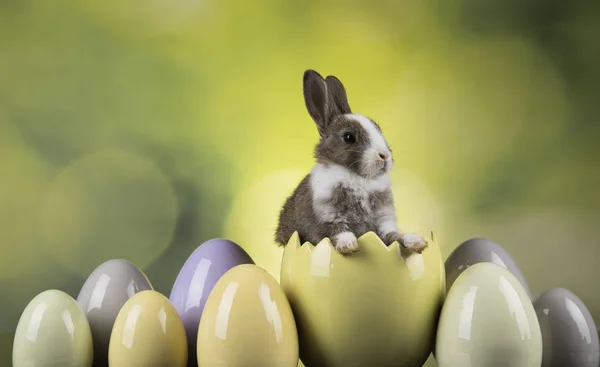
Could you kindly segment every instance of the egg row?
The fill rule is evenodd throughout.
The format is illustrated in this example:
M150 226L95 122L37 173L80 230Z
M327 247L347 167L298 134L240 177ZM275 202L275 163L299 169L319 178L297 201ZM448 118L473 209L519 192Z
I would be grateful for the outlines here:
M23 312L16 329L13 347L13 366L43 367L50 366L72 367L103 366L217 366L298 366L298 344L296 326L289 303L277 281L263 269L257 266L243 249L233 242L222 239L214 239L204 243L193 252L178 274L169 298L155 291L144 273L128 261L117 259L107 261L96 268L86 280L76 300L60 290L46 290L32 299Z
M179 272L168 299L156 291L141 270L125 260L110 260L100 265L86 280L76 301L64 292L51 290L39 294L24 310L16 330L13 354L13 366L91 366L92 358L94 366L297 366L299 356L306 366L344 367L369 365L376 362L378 366L421 365L432 351L441 367L487 366L598 366L600 359L597 330L590 313L582 301L570 291L558 288L547 291L533 301L526 281L515 262L499 245L484 239L472 239L458 246L444 263L433 233L427 252L401 257L398 245L386 246L373 232L358 238L361 254L349 257L338 254L327 239L316 245L300 243L297 235L292 236L284 252L281 271L281 286L264 270L257 266L243 249L231 241L218 238L205 242L192 253Z
M600 348L597 329L591 314L583 302L572 292L563 288L550 289L533 299L524 277L516 263L504 249L492 241L480 238L474 238L458 246L445 262L445 266L448 291L438 323L435 356L440 367L488 366L523 367L595 367L600 365Z

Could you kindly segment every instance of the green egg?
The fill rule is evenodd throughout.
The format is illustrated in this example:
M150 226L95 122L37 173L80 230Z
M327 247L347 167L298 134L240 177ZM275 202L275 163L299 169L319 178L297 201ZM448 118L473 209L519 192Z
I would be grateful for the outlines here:
M57 290L48 290L41 293L31 300L22 313L15 332L12 358L14 367L91 367L93 360L93 347L91 329L83 311L74 299L64 292Z
M465 270L455 281L448 293L442 309L438 326L435 355L440 367L540 367L542 360L542 341L540 328L534 308L528 294L521 283L510 271L496 264L484 262L473 265Z

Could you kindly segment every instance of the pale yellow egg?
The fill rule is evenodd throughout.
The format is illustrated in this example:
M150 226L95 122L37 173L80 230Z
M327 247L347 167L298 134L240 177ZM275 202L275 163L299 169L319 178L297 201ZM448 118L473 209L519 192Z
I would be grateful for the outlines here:
M435 238L428 239L429 245L422 254L402 255L398 243L386 246L375 233L370 232L358 238L359 253L345 256L335 250L329 239L325 239L315 246L309 243L300 244L298 235L294 234L285 248L281 271L281 283L293 309L298 328L301 361L308 366L344 367L376 365L380 367L395 366L421 366L427 359L433 348L436 326L445 293L445 274L443 260Z
M233 268L223 275L216 284L207 300L199 325L197 348L198 367L226 366L231 367L266 366L281 367L296 367L298 363L298 342L296 326L291 308L281 287L271 275L263 269L253 264L243 264Z
M56 261L69 272L87 276L101 261L117 258L128 259L142 268L154 262L167 248L171 242L178 213L177 199L171 183L154 161L140 155L117 149L99 150L75 160L61 170L48 187L42 215L41 236L46 255Z
M111 334L109 346L109 363L111 367L153 366L154 367L183 367L187 365L187 340L183 324L173 306L165 296L153 290L146 290L136 294L128 300L118 314Z

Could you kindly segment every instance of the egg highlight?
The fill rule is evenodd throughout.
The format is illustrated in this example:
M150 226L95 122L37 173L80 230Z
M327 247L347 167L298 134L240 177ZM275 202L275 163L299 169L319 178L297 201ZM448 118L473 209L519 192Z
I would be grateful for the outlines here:
M90 274L82 287L76 300L85 313L91 328L94 347L94 366L108 366L108 348L112 329L116 318L119 312L128 299L143 290L152 290L152 285L143 272L130 262L122 259L112 259L101 264Z
M404 366L421 366L432 352L437 322L445 294L445 279L444 264L437 242L432 235L429 245L422 254L402 256L398 242L387 247L375 233L370 232L357 239L360 252L347 257L337 252L329 239L325 239L315 246L309 243L300 244L297 232L292 236L285 248L281 268L281 283L292 307L297 322L301 360L307 366L334 367L358 367L374 365L381 367Z
M438 325L435 356L440 367L540 367L542 360L542 341L540 328L532 302L520 281L507 269L494 263L482 262L468 267L455 281L447 294Z
M39 294L31 300L24 310L17 325L14 338L12 361L14 367L91 367L93 362L93 347L90 327L83 311L77 303L70 295L58 290L48 290Z
M187 365L187 342L184 327L176 311L168 299L158 292L151 290L146 290L138 293L129 299L118 314L114 324L109 343L109 366L116 367L150 366L157 367L183 367Z
M234 267L227 272L218 280L207 301L200 321L197 342L198 367L211 367L216 366L239 367L257 366L296 367L298 363L298 341L296 325L292 311L283 291L275 279L262 268L251 264L245 264Z

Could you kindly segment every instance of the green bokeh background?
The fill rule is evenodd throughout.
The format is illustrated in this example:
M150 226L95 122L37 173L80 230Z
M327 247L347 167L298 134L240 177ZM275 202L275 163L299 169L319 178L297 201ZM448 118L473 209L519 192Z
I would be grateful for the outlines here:
M506 248L518 262L535 296L550 287L566 287L578 294L599 321L600 193L599 101L600 97L600 9L594 2L469 0L453 1L244 1L240 0L60 1L2 0L0 8L0 365L10 365L12 335L22 309L38 292L56 287L76 296L87 275L100 263L111 258L127 258L145 271L158 291L168 295L175 277L189 254L201 243L213 237L228 237L246 248L256 261L278 278L280 252L271 241L279 206L312 165L312 150L319 137L302 101L301 76L307 67L338 76L345 83L353 110L376 118L393 148L397 164L393 173L401 227L426 234L434 229L446 257L463 240L476 236L490 237Z

